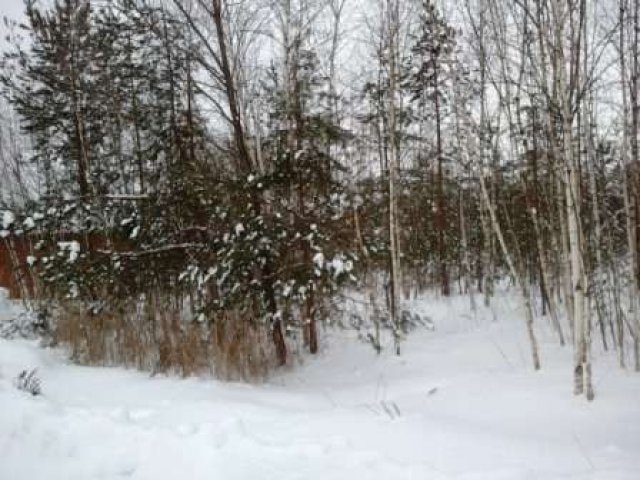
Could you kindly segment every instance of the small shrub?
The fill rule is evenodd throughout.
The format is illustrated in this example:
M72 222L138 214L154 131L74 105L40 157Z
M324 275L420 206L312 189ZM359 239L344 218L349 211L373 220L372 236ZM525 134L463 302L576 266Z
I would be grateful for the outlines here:
M0 322L0 338L9 339L21 338L26 339L45 338L49 331L50 313L45 309L37 311L25 311L20 313L15 316Z
M41 395L42 391L41 386L41 380L37 376L37 369L33 369L29 371L24 369L16 378L15 381L15 385L18 390L24 391L29 393L34 396Z

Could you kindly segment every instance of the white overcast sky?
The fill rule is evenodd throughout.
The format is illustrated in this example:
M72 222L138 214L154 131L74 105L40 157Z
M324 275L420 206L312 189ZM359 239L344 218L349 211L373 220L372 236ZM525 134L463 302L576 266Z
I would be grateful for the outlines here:
M6 16L13 19L17 20L21 19L25 8L23 0L3 0L0 3L0 16Z
M23 0L0 0L0 19L5 17L15 21L21 21L24 17L25 6ZM4 22L0 22L0 51L4 50L6 43L5 39L8 33L7 29Z

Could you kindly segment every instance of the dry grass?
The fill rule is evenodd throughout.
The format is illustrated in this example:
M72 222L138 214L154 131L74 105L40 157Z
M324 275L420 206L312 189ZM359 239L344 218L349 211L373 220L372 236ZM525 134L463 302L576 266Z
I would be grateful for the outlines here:
M208 374L226 380L256 381L265 378L274 364L274 354L267 326L254 320L250 315L233 311L219 313L208 322L202 323L185 320L180 307L153 299L137 305L127 304L110 312L91 315L72 303L63 303L55 323L54 338L56 342L69 348L72 359L78 363L90 365L119 365L157 373L170 373L185 376Z
M229 380L252 380L264 378L274 364L275 354L270 338L268 327L238 312L227 312L218 316L214 323L211 336L213 345L215 373L217 377Z

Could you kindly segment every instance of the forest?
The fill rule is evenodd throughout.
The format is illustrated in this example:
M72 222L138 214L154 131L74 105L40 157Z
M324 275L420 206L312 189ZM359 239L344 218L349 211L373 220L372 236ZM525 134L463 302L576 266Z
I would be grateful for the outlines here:
M429 291L440 298L464 295L471 311L491 304L501 288L516 300L527 338L530 370L544 369L546 360L539 347L539 328L549 325L557 343L572 351L566 379L575 394L593 400L592 347L611 351L620 367L640 372L640 199L639 0L59 0L44 2L28 0L23 22L4 21L7 43L0 65L0 237L19 296L53 344L67 347L74 362L92 365L117 365L187 376L209 371L221 378L255 381L322 350L326 329L356 328L375 354L388 350L402 357L406 340L429 321L412 311L410 302ZM347 299L364 307L340 322Z

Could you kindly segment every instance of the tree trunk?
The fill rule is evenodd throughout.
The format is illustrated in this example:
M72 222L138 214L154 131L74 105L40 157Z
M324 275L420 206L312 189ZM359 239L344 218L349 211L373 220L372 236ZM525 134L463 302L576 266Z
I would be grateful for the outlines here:
M397 133L397 113L396 109L397 77L396 55L398 28L398 4L393 0L387 0L387 11L389 51L389 72L390 78L388 111L389 117L390 156L389 173L389 213L390 263L391 291L390 312L396 353L400 355L400 345L401 331L399 314L400 282L401 275L400 271L398 219L397 195L396 190L398 185L399 167L399 157Z

